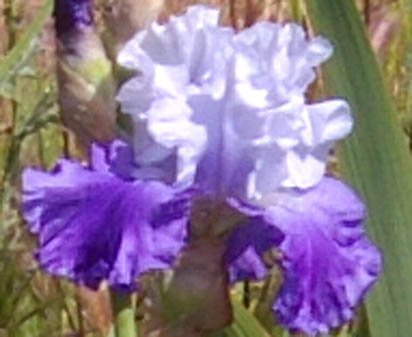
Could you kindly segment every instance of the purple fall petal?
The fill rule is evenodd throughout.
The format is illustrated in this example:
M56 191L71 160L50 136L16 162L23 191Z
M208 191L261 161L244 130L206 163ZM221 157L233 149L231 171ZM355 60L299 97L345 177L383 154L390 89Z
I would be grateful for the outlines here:
M284 280L273 308L280 323L292 330L302 331L311 336L326 332L331 328L339 326L353 317L354 308L363 298L366 292L376 280L381 269L381 257L378 251L366 237L362 225L365 215L365 210L362 203L350 189L336 179L324 178L318 186L304 192L299 192L295 198L285 199L282 204L274 206L269 209L270 216L279 229L285 234L285 239L279 247L285 256L281 266L284 276Z
M23 174L23 213L31 231L38 235L39 247L36 256L42 268L51 274L66 277L75 282L96 288L102 280L107 279L113 288L130 289L134 287L136 277L142 273L151 269L168 268L183 245L186 235L188 199L178 194L170 187L159 182L126 182L108 172L94 171L87 169L76 163L61 159L52 172L47 173L32 169L26 169ZM168 209L175 207L178 216L159 218L159 211L164 205ZM180 200L176 206L175 200Z

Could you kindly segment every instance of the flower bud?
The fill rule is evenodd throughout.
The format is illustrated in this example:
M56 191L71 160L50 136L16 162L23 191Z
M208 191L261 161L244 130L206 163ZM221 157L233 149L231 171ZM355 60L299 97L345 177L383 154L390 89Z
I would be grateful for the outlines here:
M114 85L112 74L112 66L106 55L102 44L94 25L91 0L56 0L55 5L56 30L58 39L58 71L59 101L61 108L61 115L64 124L75 133L82 145L87 145L95 140L103 142L112 139L114 135L115 116Z

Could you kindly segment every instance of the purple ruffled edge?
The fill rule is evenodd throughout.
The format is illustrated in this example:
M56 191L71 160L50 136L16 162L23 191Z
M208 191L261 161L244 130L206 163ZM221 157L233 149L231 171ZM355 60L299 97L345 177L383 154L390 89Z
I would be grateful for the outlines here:
M62 276L95 289L103 280L107 280L112 288L134 290L136 277L149 270L169 268L185 243L187 232L188 215L190 206L190 193L183 191L177 191L161 182L125 180L112 172L118 170L126 174L127 153L125 145L117 141L105 147L94 146L91 153L91 166L88 168L69 160L61 159L49 173L28 167L23 173L23 197L22 212L32 233L37 234L39 245L36 256L42 269L53 275Z
M270 246L277 248L283 255L280 265L283 275L283 281L274 303L273 308L277 321L291 331L300 331L312 336L326 332L345 323L353 317L355 307L361 302L377 279L382 267L382 259L379 251L367 238L362 225L366 215L363 204L355 194L343 183L333 178L326 177L315 187L305 191L292 191L279 197L276 203L260 211L265 222L242 224L228 237L226 259L232 282L246 279L261 280L267 273L261 258L262 251ZM271 240L267 230L271 226L284 235L283 240ZM259 210L243 206L239 209L245 211L255 218Z

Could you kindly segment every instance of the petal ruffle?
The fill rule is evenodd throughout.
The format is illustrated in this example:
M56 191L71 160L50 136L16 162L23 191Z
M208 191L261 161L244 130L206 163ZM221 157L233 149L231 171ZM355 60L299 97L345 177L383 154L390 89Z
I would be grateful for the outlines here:
M235 37L237 47L242 49L242 53L249 56L249 64L254 64L254 71L249 68L249 74L255 86L262 88L262 83L271 93L271 99L280 100L295 95L300 95L304 93L309 85L315 78L314 68L326 60L331 56L333 49L329 41L321 37L316 37L309 40L306 35L302 27L294 23L290 23L283 25L277 23L265 22L259 22L239 33ZM249 49L248 54L244 53ZM271 81L271 84L264 82Z
M330 178L324 178L316 187L304 192L298 192L295 197L285 197L275 206L270 207L268 212L273 221L285 235L285 239L279 247L284 256L281 266L284 274L284 281L273 307L279 322L290 329L304 332L312 336L338 326L352 318L354 309L377 278L381 268L381 257L375 246L366 238L362 225L366 213L361 202L353 192L340 181Z
M349 106L343 100L335 99L315 104L306 104L305 90L315 78L315 68L331 56L332 45L323 37L307 38L303 29L295 24L258 23L238 33L218 25L218 10L199 5L189 8L184 15L170 18L165 24L153 23L145 31L137 33L119 54L118 60L121 65L137 70L136 75L122 85L118 96L123 112L130 114L134 122L134 159L141 168L141 178L151 177L186 187L195 184L209 193L234 196L243 200L257 199L280 188L309 188L316 185L324 175L328 153L333 144L347 135L352 126Z
M133 288L136 277L149 270L168 268L185 241L188 209L188 198L160 182L126 182L110 173L89 170L76 163L61 159L51 173L47 173L32 169L26 169L23 174L23 213L32 232L38 235L39 247L36 255L41 267L50 274L66 277L75 282L96 288L102 280L107 279L113 288ZM158 212L163 206L167 209L173 208L175 216L171 217L168 213Z
M134 122L134 151L135 161L142 169L140 173L142 178L149 176L169 182L175 182L179 186L190 186L194 181L199 160L204 153L207 137L206 127L196 121L199 110L190 103L192 96L206 98L202 103L206 103L206 109L210 110L210 104L216 99L220 99L224 96L226 85L226 61L225 52L229 48L233 30L229 28L218 27L218 10L199 5L189 7L185 15L177 17L172 16L168 22L163 25L153 22L147 30L138 33L130 40L119 54L118 61L121 65L137 71L136 75L120 87L118 96L123 112L130 114Z

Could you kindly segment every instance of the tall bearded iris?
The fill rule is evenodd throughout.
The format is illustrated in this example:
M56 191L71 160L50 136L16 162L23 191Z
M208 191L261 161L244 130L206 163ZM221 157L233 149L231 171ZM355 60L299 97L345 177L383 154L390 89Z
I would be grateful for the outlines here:
M91 166L86 168L63 159L50 174L28 169L24 174L24 211L32 231L39 235L40 248L37 254L41 265L51 273L68 277L78 282L93 286L105 279L114 287L131 285L136 277L146 270L169 267L184 243L190 205L200 199L225 204L244 217L227 237L225 259L232 281L261 278L267 273L260 256L269 249L276 248L283 254L279 262L284 280L273 306L277 319L288 328L314 335L340 325L352 317L354 308L376 279L381 267L380 254L366 237L362 225L365 215L363 204L353 192L340 181L324 175L327 157L334 142L348 135L353 123L347 102L337 99L308 104L304 93L315 78L314 68L331 56L332 48L327 40L319 37L308 40L302 28L294 24L259 23L238 33L218 25L218 11L196 5L180 17L173 17L164 25L154 23L146 30L135 35L118 55L119 64L136 72L121 88L118 97L122 111L131 116L134 130L131 145L117 142L105 147L94 146Z

